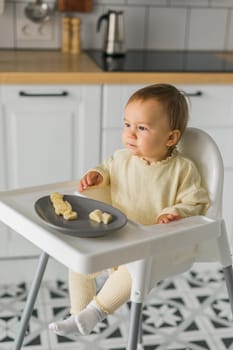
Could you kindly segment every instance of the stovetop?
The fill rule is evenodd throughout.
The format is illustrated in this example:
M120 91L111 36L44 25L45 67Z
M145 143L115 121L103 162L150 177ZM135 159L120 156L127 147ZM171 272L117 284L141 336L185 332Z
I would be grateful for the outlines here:
M233 72L233 53L220 51L172 51L138 50L133 50L127 51L125 55L113 57L104 55L102 51L98 50L88 50L87 53L96 63L101 68L105 71L119 72L123 71L128 72Z

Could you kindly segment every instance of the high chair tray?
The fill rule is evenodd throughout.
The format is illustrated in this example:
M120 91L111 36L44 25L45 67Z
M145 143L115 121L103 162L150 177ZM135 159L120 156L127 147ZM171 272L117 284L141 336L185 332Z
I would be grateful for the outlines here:
M101 271L107 268L120 265L154 256L161 255L172 250L174 246L179 246L180 251L186 252L186 245L194 244L194 248L201 240L206 241L210 239L217 238L220 234L221 220L217 221L207 217L199 216L190 217L173 222L167 225L157 225L147 226L139 225L128 220L125 226L111 234L106 233L97 239L87 238L88 234L81 237L65 234L60 230L52 227L39 217L34 208L35 202L40 198L47 196L56 191L60 193L73 195L77 185L76 181L65 182L43 185L33 187L16 189L4 192L0 192L0 220L12 229L17 232L25 239L29 241L58 261L74 271L84 274L89 274L97 271ZM217 225L220 230L215 230Z
M38 215L45 223L51 227L61 231L66 234L78 237L96 237L103 236L111 232L119 229L126 225L127 221L126 216L122 212L115 208L102 202L95 200L74 195L64 195L64 200L67 200L72 205L72 210L78 212L78 218L74 220L65 220L63 217L56 214L52 203L49 196L45 196L38 199L35 203L35 210ZM112 220L109 224L99 223L89 219L89 213L95 209L99 209L103 212L106 212L112 215Z

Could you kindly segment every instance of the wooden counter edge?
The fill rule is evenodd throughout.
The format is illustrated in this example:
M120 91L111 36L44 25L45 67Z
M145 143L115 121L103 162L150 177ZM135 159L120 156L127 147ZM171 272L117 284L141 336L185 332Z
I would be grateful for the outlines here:
M180 73L166 72L162 73L158 72L136 72L138 73L130 72L73 72L19 72L5 72L0 74L0 83L3 84L145 84L160 83L183 84L233 84L233 73Z

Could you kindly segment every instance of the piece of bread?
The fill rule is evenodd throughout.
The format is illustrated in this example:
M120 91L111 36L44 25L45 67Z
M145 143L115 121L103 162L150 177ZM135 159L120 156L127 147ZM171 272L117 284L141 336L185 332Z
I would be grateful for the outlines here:
M111 214L104 212L103 211L102 218L102 222L105 224L109 224L112 220L113 219Z
M63 200L63 197L65 197L61 194L57 192L53 192L50 196L51 201L53 202L57 200Z
M102 214L101 210L97 209L96 209L90 213L89 214L89 218L94 221L98 223L101 223L102 219Z
M104 222L102 223L106 224L109 224L112 220L112 215L108 213L104 212L100 211L102 210L96 209L95 210L89 213L89 218L94 221L98 223Z
M63 213L63 216L65 220L73 220L77 219L78 215L77 216L77 212L73 211L67 211Z
M56 215L62 215L65 220L74 220L78 218L78 213L72 210L72 207L70 203L66 200L64 202L63 197L65 196L57 192L55 192L50 195L50 198L53 205Z

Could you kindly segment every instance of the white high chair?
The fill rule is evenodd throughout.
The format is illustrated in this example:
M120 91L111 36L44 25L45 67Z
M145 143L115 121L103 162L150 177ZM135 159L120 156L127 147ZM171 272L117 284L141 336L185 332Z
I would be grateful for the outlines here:
M142 306L145 297L156 284L158 282L167 277L182 273L190 269L195 262L219 262L223 268L225 280L229 296L232 313L233 311L233 281L232 260L224 220L222 217L222 201L223 181L224 175L222 158L219 150L213 139L205 132L196 128L187 128L178 147L182 154L193 160L197 167L202 177L203 184L208 190L211 201L211 205L206 215L214 224L210 226L206 225L200 227L199 223L204 219L200 215L192 218L186 218L179 222L173 222L168 224L170 229L174 225L174 232L169 231L169 238L165 233L164 238L160 237L159 241L163 243L161 253L149 257L145 260L141 260L127 265L132 277L131 307L131 311L129 335L127 350L142 349L142 339L138 336L140 327ZM186 235L180 235L177 231L177 224L183 224L187 229ZM196 220L196 226L189 230L189 222ZM153 231L153 225L144 230Z

